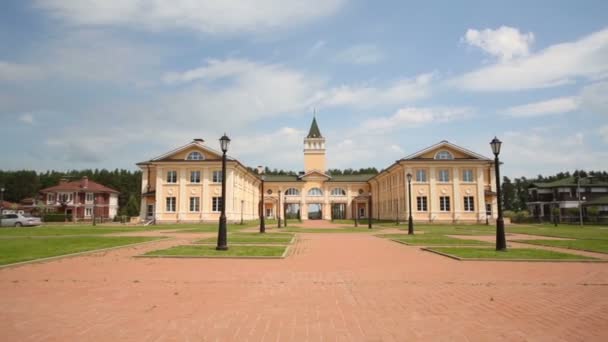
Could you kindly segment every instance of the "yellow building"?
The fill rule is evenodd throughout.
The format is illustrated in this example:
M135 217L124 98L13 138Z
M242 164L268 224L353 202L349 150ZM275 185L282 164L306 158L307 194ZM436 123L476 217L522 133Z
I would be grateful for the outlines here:
M304 141L304 171L296 175L262 175L247 168L233 158L228 158L226 176L226 214L228 221L252 220L259 217L261 183L264 178L263 214L268 218L339 219L366 218L371 208L372 218L387 220L406 220L408 216L408 193L407 174L412 174L412 212L415 221L438 222L466 221L470 222L485 221L487 213L491 219L496 210L495 182L492 161L485 157L445 141L401 159L378 174L348 175L329 175L326 170L325 140L314 118L308 134ZM142 221L154 220L158 222L193 222L218 220L221 208L221 153L205 145L203 139L195 139L190 143L151 160L136 164L142 169L142 200L140 217Z

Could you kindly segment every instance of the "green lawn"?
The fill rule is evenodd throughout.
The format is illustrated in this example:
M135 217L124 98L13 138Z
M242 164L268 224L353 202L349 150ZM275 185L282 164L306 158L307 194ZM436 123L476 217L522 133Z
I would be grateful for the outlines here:
M595 258L588 257L571 254L538 249L510 249L505 252L501 252L488 248L469 248L447 247L435 247L430 249L432 250L466 259L489 259L502 260L525 259L558 260L594 260Z
M233 234L228 234L228 243L253 244L259 243L264 244L288 244L293 239L293 234L267 233L262 234L258 233L237 233ZM217 237L212 237L196 241L196 243L214 243L217 241Z
M182 229L177 225L169 226L164 230L180 229L174 233L187 233L210 232L217 232L219 227L218 223L209 224L208 222L204 224L192 225L183 229ZM227 224L227 231L238 231L252 226L234 224Z
M215 246L201 245L182 245L162 250L158 250L146 253L144 256L171 256L194 257L281 257L288 246L241 246L229 245L229 249L226 251L219 251L215 249Z
M45 238L20 238L0 239L0 265L2 265L25 261L80 252L119 246L161 239L157 237L104 237L83 236L79 237L62 237L43 239Z
M376 227L372 229L368 229L367 226L363 227L359 226L361 227L355 228L353 227L351 228L301 228L293 227L281 228L280 231L299 233L369 233L376 232L380 230L386 228L380 228Z
M40 236L54 236L77 235L101 235L114 233L133 232L141 232L153 230L159 230L157 229L151 229L147 227L124 227L94 226L89 225L85 226L62 226L48 227L44 226L34 227L8 228L0 228L0 238L5 237L17 237Z
M566 238L582 239L593 240L591 239L608 240L608 227L594 226L593 227L589 226L566 226L562 225L555 227L552 225L534 225L524 226L515 225L511 226L506 226L506 233L517 233L535 235Z
M482 241L474 240L462 239L454 238L446 236L429 234L412 235L402 234L381 234L375 236L392 239L412 245L425 246L432 246L455 245L461 246L480 245L492 245L491 243Z
M517 242L527 243L531 244L547 246L559 247L580 250L584 250L602 253L608 253L608 240L584 240L580 239L578 240L517 240Z

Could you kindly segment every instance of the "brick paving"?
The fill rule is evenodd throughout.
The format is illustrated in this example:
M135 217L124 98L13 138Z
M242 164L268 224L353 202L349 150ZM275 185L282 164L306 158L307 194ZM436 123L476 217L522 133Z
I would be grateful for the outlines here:
M174 234L177 239L72 258L0 270L0 340L5 341L368 341L603 341L608 340L608 264L574 263L460 262L366 234L300 234L287 260L150 259L131 257L148 251L190 241L193 237Z

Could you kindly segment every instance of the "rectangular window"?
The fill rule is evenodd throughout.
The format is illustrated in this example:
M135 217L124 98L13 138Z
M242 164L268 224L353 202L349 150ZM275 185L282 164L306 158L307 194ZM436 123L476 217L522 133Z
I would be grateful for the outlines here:
M217 171L213 171L212 182L217 183L221 183L222 181L222 171L220 170L215 170Z
M92 208L85 208L85 217L91 217L92 215Z
M439 182L449 182L450 180L450 174L448 169L440 169L439 171L438 178Z
M176 210L176 197L167 197L166 200L166 211L169 212L175 212Z
M222 200L221 202L222 197L213 197L212 200L212 211L215 212L220 212L222 209Z
M196 212L200 211L200 198L198 197L190 197L190 201L189 206L190 212Z
M450 211L450 197L448 196L441 196L440 199L440 211Z
M417 199L417 211L427 211L427 197L425 196L418 196Z
M464 211L474 211L474 197L472 196L465 196L464 199Z
M86 202L93 202L94 198L94 194L92 193L86 193Z
M416 169L416 182L427 182L427 177L426 170L422 169L418 169L417 171Z
M201 172L199 171L191 171L190 176L190 182L193 183L200 183L201 176Z
M465 169L467 170L463 170L462 179L463 182L474 182L473 170L469 169Z
M167 183L177 183L177 171L168 171L167 174Z
M53 194L48 194L48 203L54 203L55 201L55 195Z

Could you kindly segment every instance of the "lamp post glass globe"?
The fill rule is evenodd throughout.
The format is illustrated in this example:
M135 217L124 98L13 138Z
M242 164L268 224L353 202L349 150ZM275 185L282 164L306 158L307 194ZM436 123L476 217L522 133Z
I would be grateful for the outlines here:
M500 152L502 143L497 137L494 137L494 138L490 143L492 150L493 154L496 156L498 156Z
M220 144L222 152L224 152L224 153L228 151L228 148L231 140L229 138L225 133L220 139Z

